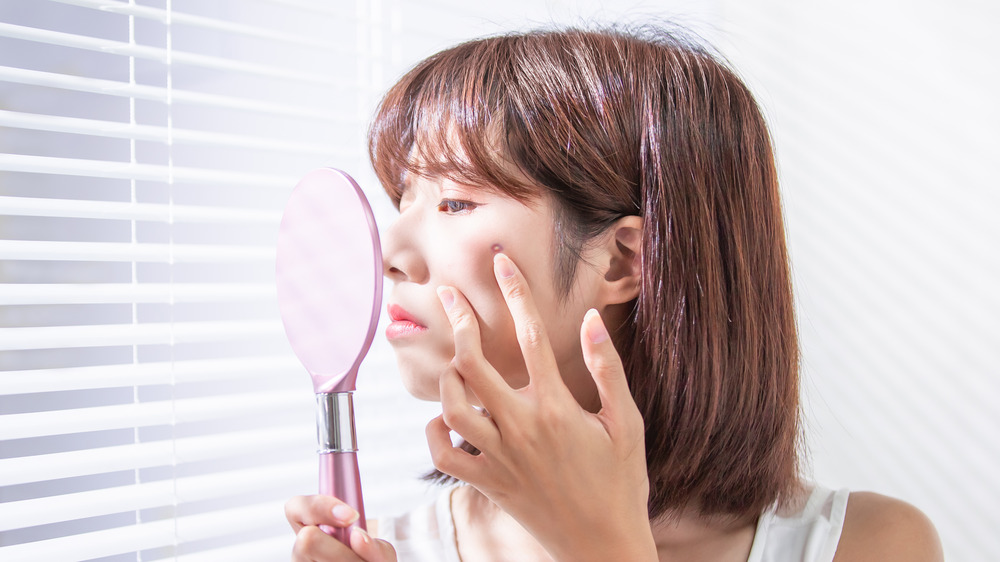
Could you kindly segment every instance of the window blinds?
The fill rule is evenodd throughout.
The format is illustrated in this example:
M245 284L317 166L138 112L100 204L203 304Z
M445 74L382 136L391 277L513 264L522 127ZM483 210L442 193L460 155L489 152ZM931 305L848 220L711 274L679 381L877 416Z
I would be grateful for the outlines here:
M281 509L288 496L315 491L316 465L311 383L286 344L274 300L273 245L283 203L300 175L325 164L365 171L364 132L374 99L372 33L379 26L367 4L300 0L65 0L6 2L0 5L0 506L0 560L271 560L287 558L292 539ZM365 431L388 431L388 423L369 423ZM368 401L384 400L374 388ZM367 469L377 477L379 459Z
M326 164L351 170L370 193L376 220L383 225L396 214L377 184L363 153L365 128L377 98L396 77L423 57L466 38L562 20L579 24L592 1L559 8L550 2L471 3L454 0L17 0L0 3L0 560L286 560L293 539L281 511L287 497L316 490L314 409L310 381L286 345L274 303L273 245L282 207L293 184L307 171ZM393 354L383 338L376 338L359 376L355 407L367 515L378 517L415 507L437 493L416 478L431 466L422 427L439 406L412 400L398 382Z

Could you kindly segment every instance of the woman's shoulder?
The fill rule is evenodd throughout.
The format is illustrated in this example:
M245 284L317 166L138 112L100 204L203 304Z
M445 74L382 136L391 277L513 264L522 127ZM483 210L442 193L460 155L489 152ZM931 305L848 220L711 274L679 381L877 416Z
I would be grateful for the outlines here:
M943 560L943 552L938 534L930 519L916 507L901 500L870 492L850 492L846 508L843 528L833 562L899 561L922 562L937 562Z

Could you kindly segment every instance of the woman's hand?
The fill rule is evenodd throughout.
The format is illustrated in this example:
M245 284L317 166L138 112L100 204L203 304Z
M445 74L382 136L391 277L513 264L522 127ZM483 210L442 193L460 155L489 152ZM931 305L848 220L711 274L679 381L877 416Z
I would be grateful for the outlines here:
M396 555L394 549L388 542L372 538L357 526L353 528L350 537L350 548L322 531L319 525L326 525L334 527L348 527L358 519L358 512L335 497L319 495L295 497L286 502L285 509L286 517L296 534L296 538L291 560L296 561L353 561L376 562L396 562Z
M580 331L584 359L598 390L602 408L595 414L583 410L564 383L538 311L523 276L506 256L498 253L494 261L495 274L514 321L518 340L530 376L528 385L513 390L483 356L478 320L466 298L453 287L441 287L438 292L454 330L455 358L440 382L443 414L431 421L426 430L431 453L436 468L472 485L523 525L557 560L656 560L656 551L649 524L647 506L649 484L646 469L643 420L629 392L622 363L596 310L587 313ZM449 435L451 429L482 452L475 456L453 446ZM467 401L466 384L489 412L487 416Z

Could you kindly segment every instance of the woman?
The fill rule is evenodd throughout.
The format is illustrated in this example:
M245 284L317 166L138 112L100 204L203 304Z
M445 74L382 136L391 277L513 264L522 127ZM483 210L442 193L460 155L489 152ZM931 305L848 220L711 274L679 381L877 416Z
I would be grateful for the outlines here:
M387 330L408 390L418 398L441 401L443 413L426 430L438 481L465 483L448 489L436 506L371 526L381 541L355 530L349 548L324 535L316 525L348 526L358 516L334 498L300 497L289 501L286 514L297 533L296 560L396 560L423 560L838 560L940 560L942 551L933 527L920 511L902 502L870 493L827 490L799 479L798 356L791 288L774 160L767 128L754 99L734 73L703 48L675 33L649 27L635 30L543 31L474 40L432 56L407 73L387 94L371 127L370 150L373 166L401 215L383 236L386 275L395 283L387 304L392 323ZM452 447L449 430L466 440L462 447Z

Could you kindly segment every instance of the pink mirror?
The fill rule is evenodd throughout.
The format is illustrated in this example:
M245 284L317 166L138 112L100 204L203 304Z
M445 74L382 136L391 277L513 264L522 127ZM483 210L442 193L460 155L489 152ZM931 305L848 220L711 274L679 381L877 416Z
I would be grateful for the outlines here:
M366 527L357 461L352 397L359 367L373 340L380 314L383 276L381 250L376 224L369 204L361 188L347 173L331 168L324 168L308 173L294 189L286 206L279 229L276 263L276 282L279 309L286 334L293 350L311 376L317 399L317 418L320 447L320 493L336 496L358 510L361 516L356 525ZM324 528L328 532L347 544L350 529Z

